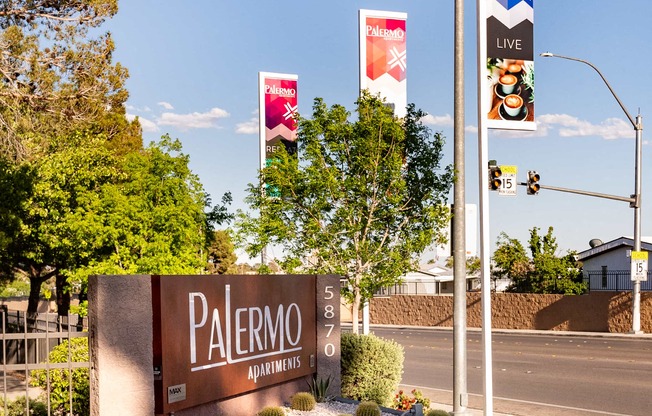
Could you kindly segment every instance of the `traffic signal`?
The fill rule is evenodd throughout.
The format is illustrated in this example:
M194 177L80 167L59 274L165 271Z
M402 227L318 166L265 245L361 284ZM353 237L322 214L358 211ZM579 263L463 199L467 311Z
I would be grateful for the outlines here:
M489 166L489 188L494 191L499 189L500 188L502 184L502 180L500 178L502 175L502 171L499 166Z
M527 174L527 194L530 195L536 195L540 189L539 181L540 179L540 175L535 171L528 171Z

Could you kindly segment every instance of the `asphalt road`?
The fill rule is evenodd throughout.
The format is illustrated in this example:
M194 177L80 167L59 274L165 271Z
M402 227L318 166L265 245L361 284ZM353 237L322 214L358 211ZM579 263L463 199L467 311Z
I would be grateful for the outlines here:
M576 415L621 415L652 416L652 339L576 336L549 334L493 333L493 370L494 412L525 416ZM452 404L453 375L453 334L451 330L413 329L395 329L374 327L372 332L381 337L395 340L405 347L405 359L402 386L421 388L434 402ZM481 332L469 332L467 336L467 387L469 395L469 408L483 409L483 381Z

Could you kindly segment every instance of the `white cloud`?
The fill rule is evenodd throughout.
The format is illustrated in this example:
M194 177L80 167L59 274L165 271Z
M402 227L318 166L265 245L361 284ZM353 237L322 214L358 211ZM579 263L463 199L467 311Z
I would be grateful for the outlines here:
M142 116L138 116L131 114L127 113L126 118L130 121L134 120L137 116L139 121L141 125L143 131L146 132L155 132L159 131L159 129L155 122L152 121L144 118Z
M185 114L178 114L169 112L165 112L157 119L157 123L159 126L163 125L172 126L184 131L189 129L210 128L218 128L217 121L223 118L229 117L229 113L226 111L219 108L213 108L206 112L202 113L196 112Z
M449 127L454 125L453 119L450 114L448 114L441 116L436 116L428 114L421 119L421 120L425 125L440 126Z
M175 108L169 103L164 101L161 101L157 103L157 104L167 110L171 110Z
M553 128L558 126L559 135L562 137L574 137L597 136L609 140L621 138L629 138L633 137L631 125L619 118L609 118L598 124L593 124L587 121L578 119L578 118L564 114L545 114L537 119Z
M492 130L497 137L508 138L521 138L544 137L557 133L560 137L581 137L596 136L608 140L624 138L634 138L631 125L622 119L616 118L609 118L598 124L594 124L588 121L578 119L577 117L566 114L543 114L536 117L537 131L530 131Z
M235 132L238 134L257 134L259 131L259 118L251 118L249 121L241 123L237 123Z

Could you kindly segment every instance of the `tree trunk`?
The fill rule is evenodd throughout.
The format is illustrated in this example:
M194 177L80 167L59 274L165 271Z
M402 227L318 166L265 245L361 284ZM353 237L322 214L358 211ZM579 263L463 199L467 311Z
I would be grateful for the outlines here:
M70 308L71 296L68 283L67 278L58 274L56 277L56 294L57 300L56 300L58 315L67 317Z
M352 305L352 334L359 334L359 314L361 298L360 290L356 283L353 289L354 291L354 299Z
M30 277L30 292L28 302L27 315L29 320L34 321L38 314L38 309L40 298L40 290L43 283L45 279L41 277Z

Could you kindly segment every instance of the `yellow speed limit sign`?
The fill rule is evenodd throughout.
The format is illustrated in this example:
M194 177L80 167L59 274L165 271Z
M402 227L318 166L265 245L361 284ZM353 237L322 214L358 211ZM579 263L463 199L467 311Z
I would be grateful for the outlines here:
M517 166L511 165L501 165L500 167L502 174L501 180L502 180L501 186L498 189L498 194L505 196L516 196L517 182Z
M631 256L631 281L647 281L648 263L648 251L632 251Z

